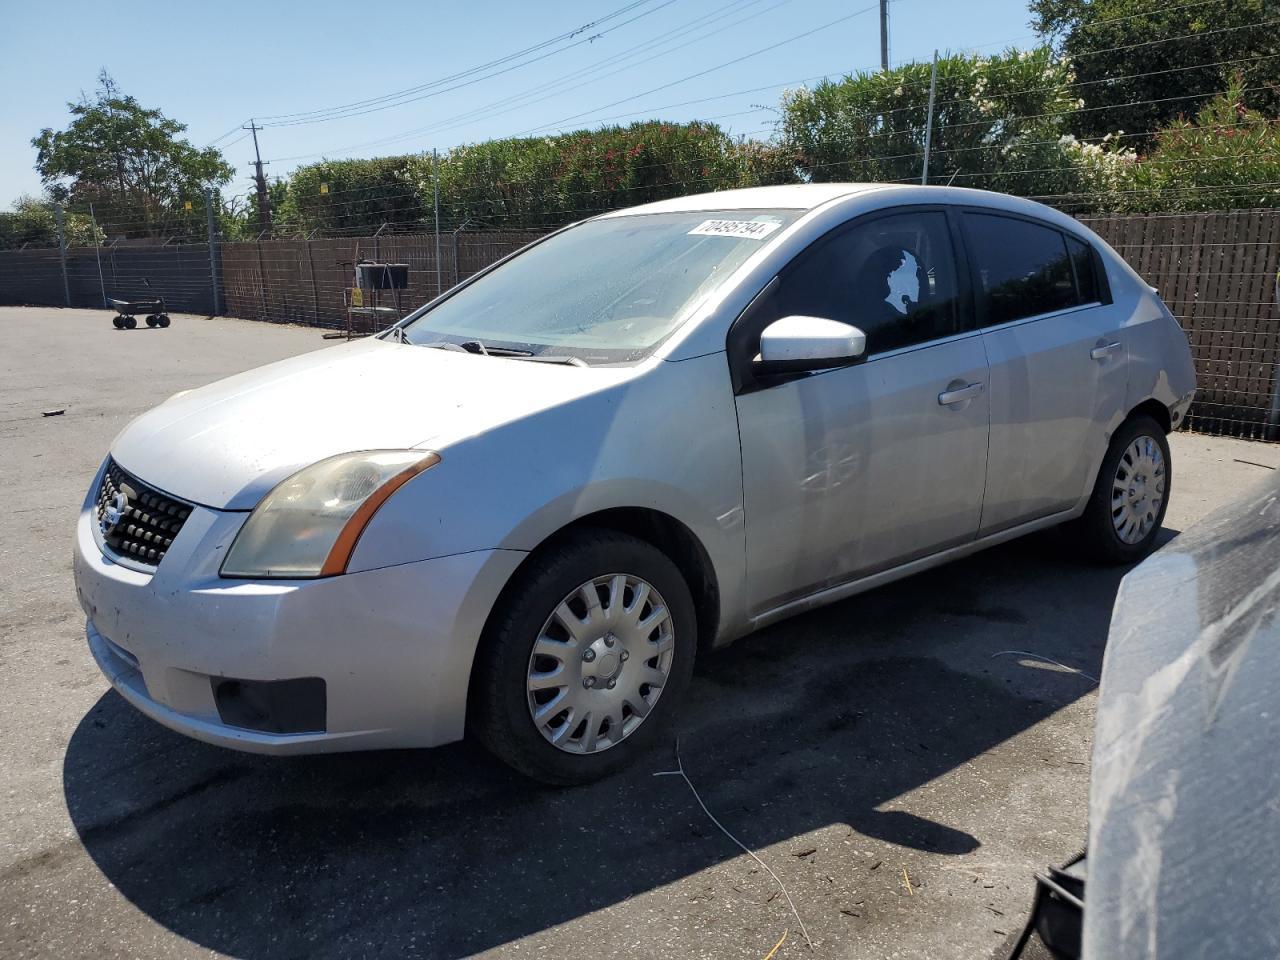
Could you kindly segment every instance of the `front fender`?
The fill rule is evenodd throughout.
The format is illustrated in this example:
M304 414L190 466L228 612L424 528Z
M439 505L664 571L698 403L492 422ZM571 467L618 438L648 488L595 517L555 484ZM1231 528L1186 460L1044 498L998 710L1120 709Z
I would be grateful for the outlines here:
M646 373L606 390L530 414L441 449L442 461L402 487L373 518L357 545L348 568L352 572L472 551L494 549L530 551L566 525L601 510L639 506L668 514L690 529L706 550L721 590L722 622L728 628L743 601L744 549L741 466L736 417L725 356L721 353L679 361L661 361Z

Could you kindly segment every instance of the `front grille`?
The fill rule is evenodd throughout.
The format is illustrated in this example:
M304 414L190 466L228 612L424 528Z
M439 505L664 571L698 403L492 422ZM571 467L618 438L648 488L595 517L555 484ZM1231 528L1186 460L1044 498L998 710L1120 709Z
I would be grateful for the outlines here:
M97 509L97 517L106 545L115 553L154 567L160 563L191 511L191 505L172 498L148 486L123 470L112 460L108 464L99 493Z

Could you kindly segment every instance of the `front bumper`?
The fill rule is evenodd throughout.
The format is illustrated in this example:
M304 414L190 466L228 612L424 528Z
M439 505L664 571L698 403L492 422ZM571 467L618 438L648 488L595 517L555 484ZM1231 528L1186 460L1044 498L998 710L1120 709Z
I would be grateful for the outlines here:
M74 567L78 598L88 618L87 637L92 654L115 689L133 705L162 724L203 741L252 752L279 754L436 745L459 739L464 731L467 689L475 649L490 608L525 554L515 551L479 551L317 580L221 580L216 571L246 515L196 507L154 574L126 567L105 554L99 545L91 500L87 500L78 520ZM214 691L221 678L263 682L315 678L324 680L324 729L275 734L229 724L220 717Z

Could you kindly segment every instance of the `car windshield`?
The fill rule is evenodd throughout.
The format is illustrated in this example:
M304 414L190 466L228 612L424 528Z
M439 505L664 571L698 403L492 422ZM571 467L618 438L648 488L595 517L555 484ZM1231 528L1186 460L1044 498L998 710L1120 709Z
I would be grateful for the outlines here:
M649 354L709 295L772 236L802 213L797 210L733 210L630 215L589 221L539 243L409 322L403 329L405 342L422 345L480 343L487 349L515 351L532 355L572 357L588 363L633 362Z

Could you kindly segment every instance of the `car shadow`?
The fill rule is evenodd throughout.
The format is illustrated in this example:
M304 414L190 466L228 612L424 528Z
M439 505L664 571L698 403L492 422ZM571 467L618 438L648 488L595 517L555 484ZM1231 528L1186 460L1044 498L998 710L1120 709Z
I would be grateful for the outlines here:
M512 941L677 881L740 853L702 815L679 778L652 776L675 765L671 748L657 749L632 769L595 785L569 790L544 789L521 779L466 742L435 750L275 759L243 755L188 740L150 722L109 691L85 716L71 739L64 762L65 801L82 844L107 879L143 913L200 946L253 960L318 954L462 957ZM1087 694L1094 685L1082 677L997 654L1012 648L1051 658L1097 677L1121 569L1082 566L1064 558L1055 534L1006 545L770 628L702 659L678 730L680 759L707 805L753 850L839 823L855 834L945 857L975 851L985 839L947 822L946 808L884 809L899 797L971 761Z

